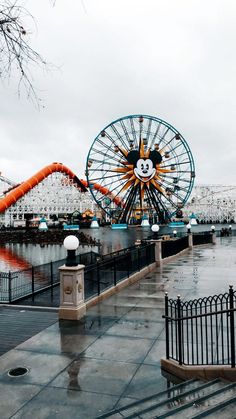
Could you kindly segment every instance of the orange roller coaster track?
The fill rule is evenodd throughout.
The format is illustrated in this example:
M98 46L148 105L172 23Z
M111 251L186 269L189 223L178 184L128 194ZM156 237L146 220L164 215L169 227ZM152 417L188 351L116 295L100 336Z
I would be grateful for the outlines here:
M87 191L85 184L81 182L75 174L68 168L61 163L52 163L42 169L33 176L10 191L7 196L0 200L0 213L6 210L42 181L51 174L55 172L61 172L67 175L80 187L83 192Z
M42 181L51 174L55 172L61 172L67 175L78 185L82 192L86 192L88 185L87 181L78 178L71 170L61 163L52 163L39 171L33 176L24 182L12 189L10 191L4 198L0 200L0 213L6 211L9 207L17 202L21 198ZM104 187L97 183L93 183L92 186L95 190L99 191L102 194L110 197L117 206L122 204L120 197L113 197L108 188Z

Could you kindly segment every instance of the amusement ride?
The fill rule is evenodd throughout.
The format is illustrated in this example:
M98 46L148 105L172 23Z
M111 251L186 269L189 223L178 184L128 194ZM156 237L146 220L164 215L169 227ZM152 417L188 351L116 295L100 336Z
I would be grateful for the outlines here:
M68 217L73 218L73 214L91 214L106 222L116 223L139 224L144 215L150 222L167 223L172 220L178 220L195 213L197 218L209 222L231 222L235 221L236 195L236 187L205 185L194 187L195 169L193 157L187 142L179 131L170 124L159 118L147 115L130 115L118 119L104 127L98 134L92 143L87 158L85 171L86 179L80 179L67 167L61 163L52 163L42 169L24 182L18 184L0 175L0 224L7 226L18 225L26 220L44 216L47 220Z
M131 115L119 119L106 126L96 137L88 153L86 168L87 183L93 197L97 204L109 217L114 222L128 223L144 213L149 217L155 213L160 223L169 222L172 216L182 217L182 210L192 190L195 174L194 162L189 146L181 134L172 126L159 118L147 115ZM93 187L99 182L100 188Z

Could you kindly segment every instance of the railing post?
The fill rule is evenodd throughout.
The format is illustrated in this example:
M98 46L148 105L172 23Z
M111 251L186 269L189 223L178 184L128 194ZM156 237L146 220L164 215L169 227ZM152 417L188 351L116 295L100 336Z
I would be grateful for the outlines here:
M229 287L229 294L230 312L230 336L231 354L231 367L234 368L235 368L235 338L234 319L234 310L233 312L234 306L234 294L233 287L231 284Z
M165 323L166 341L166 359L169 359L169 320L168 315L169 317L168 308L168 294L169 293L165 292Z
M146 253L145 257L146 255L145 259L147 263L147 265L146 265L147 267L150 263L150 252L148 251L149 249L148 245L146 243L145 252Z
M177 324L178 328L178 349L179 361L179 365L182 365L182 323L181 316L182 318L181 311L181 302L180 295L178 295L177 298L177 312L178 320Z
M50 265L50 277L51 293L51 299L53 296L53 263L51 260Z
M155 240L155 248L154 252L155 256L155 261L157 266L160 266L162 262L162 240Z
M34 301L35 286L34 275L34 267L33 265L31 269L32 281L32 301Z
M12 299L12 291L11 284L12 286L11 281L11 271L9 271L8 278L8 291L9 299L9 303L11 303Z
M100 274L99 263L97 260L97 294L100 295Z
M116 257L114 257L113 262L114 276L114 286L118 285L117 284L116 269Z
M131 252L129 249L127 252L127 258L126 256L127 264L127 278L129 278L130 274L130 266L131 256Z
M138 256L138 271L140 271L140 249L138 246L137 250L138 254L137 252Z
M193 235L190 231L188 234L188 246L191 250L193 247Z

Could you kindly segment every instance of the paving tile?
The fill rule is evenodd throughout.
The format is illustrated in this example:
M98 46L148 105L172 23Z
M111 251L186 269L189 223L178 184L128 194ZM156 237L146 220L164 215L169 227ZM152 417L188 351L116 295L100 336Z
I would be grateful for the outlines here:
M88 357L92 357L98 359L104 359L117 361L132 362L137 363L142 362L146 355L152 345L153 341L149 339L132 338L116 336L110 336L106 335L98 339L84 352L84 356Z
M162 340L158 339L154 344L144 360L144 364L159 365L160 363L161 358L165 358L166 354L166 344L164 340Z
M79 354L82 352L91 344L97 339L97 336L89 335L82 335L73 333L69 334L69 329L67 334L56 332L42 332L33 337L17 347L17 350L31 351L32 352L47 354L59 354L63 353L72 354Z
M129 312L122 317L123 320L138 320L136 321L144 320L142 321L147 320L155 322L164 322L163 318L162 320L162 314L163 316L164 312L163 308L154 308L142 307L138 306L129 311Z
M121 395L132 378L139 365L130 363L84 358L79 358L78 360L74 360L62 373L58 375L56 379L50 383L50 386L81 390L84 391L98 392L102 394Z
M147 319L143 320L138 320L134 321L123 318L118 321L111 327L110 327L106 333L106 335L116 335L121 336L136 337L152 339L156 339L162 331L164 327L164 323L162 321L161 323L153 322Z
M38 393L42 390L42 386L23 384L19 384L18 378L16 378L10 383L4 383L0 382L0 415L1 419L7 419L11 417L15 413Z
M24 351L20 350L13 350L0 357L0 383L11 383L15 382L20 386L23 384L36 384L40 385L47 384L53 379L65 368L72 362L71 358L67 356L62 355L50 354L43 354L35 352ZM23 376L15 378L16 377L9 377L7 373L10 369L19 367L20 366L29 368L29 373Z
M129 397L133 398L140 399L147 397L151 395L167 389L167 382L161 373L160 365L141 365L137 371L122 397Z
M30 419L34 418L41 419L55 419L53 418L62 419L92 419L105 412L111 410L117 401L117 397L109 395L110 396L93 393L59 388L47 387L23 407L19 412L14 415L11 419Z
M95 315L108 317L110 316L113 318L118 318L124 314L126 314L133 307L119 305L113 304L109 301L111 300L109 298L106 305L101 303L95 306L91 307L88 311L90 316L97 316Z

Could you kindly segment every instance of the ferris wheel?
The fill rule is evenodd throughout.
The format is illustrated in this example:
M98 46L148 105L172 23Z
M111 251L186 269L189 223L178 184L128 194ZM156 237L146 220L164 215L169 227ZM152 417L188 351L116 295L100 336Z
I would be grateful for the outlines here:
M159 118L147 115L131 115L120 118L106 126L97 136L93 142L88 154L86 165L86 173L88 185L95 201L106 214L115 222L128 222L138 214L151 216L155 215L160 222L165 222L174 216L181 217L183 207L189 196L193 186L195 175L194 161L188 144L179 132L172 126Z

